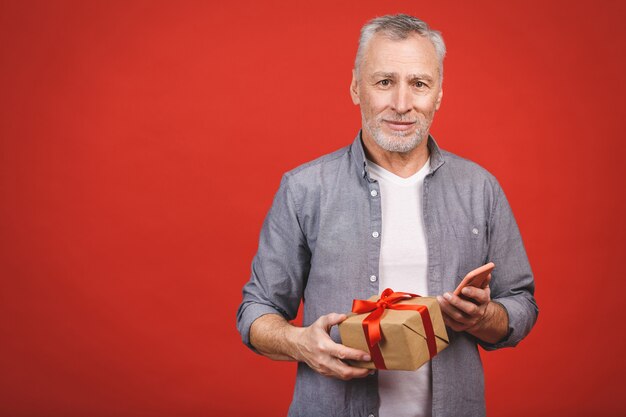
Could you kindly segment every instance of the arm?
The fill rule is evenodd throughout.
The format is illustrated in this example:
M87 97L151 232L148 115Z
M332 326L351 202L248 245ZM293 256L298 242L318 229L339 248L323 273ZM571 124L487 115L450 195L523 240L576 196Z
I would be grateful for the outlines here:
M252 272L249 282L244 286L242 302L237 313L237 325L244 343L253 350L275 360L293 360L305 362L313 369L322 374L344 379L366 376L369 371L348 366L341 359L365 360L366 353L345 347L332 341L328 333L332 326L345 320L345 315L331 314L321 317L308 327L294 327L287 321L295 318L301 301L310 266L311 253L305 234L306 227L299 220L297 204L289 184L289 176L285 174L262 228L258 250L252 264Z
M438 297L446 325L456 331L465 331L473 335L486 350L515 346L529 333L537 318L538 310L534 297L534 279L518 228L507 200L499 185L495 183L493 204L490 210L491 215L488 222L489 244L486 259L495 263L496 267L485 289L470 287L463 288L463 294L475 302L470 302L448 293Z
M332 313L321 317L309 327L297 327L290 324L281 316L270 314L258 318L251 327L250 343L263 355L275 360L294 360L303 362L320 374L346 380L368 376L369 370L350 366L343 362L343 360L350 359L369 362L370 358L367 353L335 343L329 336L330 328L346 319L346 315Z

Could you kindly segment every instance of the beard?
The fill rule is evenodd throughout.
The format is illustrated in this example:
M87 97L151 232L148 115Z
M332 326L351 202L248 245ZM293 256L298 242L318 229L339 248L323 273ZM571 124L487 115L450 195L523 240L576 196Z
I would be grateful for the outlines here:
M362 115L362 124L378 145L383 149L390 152L406 153L411 151L421 144L423 140L427 138L430 126L432 122L432 114L430 118L418 117L416 119L404 117L400 115L378 117L373 120L366 120L365 115ZM383 120L403 122L415 122L415 129L411 132L383 132Z

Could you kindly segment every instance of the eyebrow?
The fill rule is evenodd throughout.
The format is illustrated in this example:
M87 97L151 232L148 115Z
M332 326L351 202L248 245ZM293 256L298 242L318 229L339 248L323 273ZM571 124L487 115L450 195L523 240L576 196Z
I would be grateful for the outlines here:
M379 71L372 73L372 77L379 77L390 78L394 78L398 75L396 73L380 71Z
M423 80L431 82L433 81L433 79L430 75L423 73L419 74L408 74L408 79L411 80ZM373 79L374 78L380 77L387 78L397 78L398 74L393 72L377 71L372 74Z

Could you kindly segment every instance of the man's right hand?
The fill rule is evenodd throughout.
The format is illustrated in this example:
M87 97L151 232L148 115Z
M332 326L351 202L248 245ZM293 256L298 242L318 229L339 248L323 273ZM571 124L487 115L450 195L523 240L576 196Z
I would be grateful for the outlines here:
M348 317L344 314L331 313L320 317L310 326L301 328L293 327L291 335L293 344L296 349L296 360L306 362L314 370L322 375L335 377L344 380L365 377L370 371L366 369L349 366L342 360L370 361L370 356L365 352L344 346L336 343L330 338L329 333L332 326L341 323Z
M251 331L251 342L259 352L273 359L282 359L286 356L292 359L303 362L320 374L345 380L366 377L371 370L350 366L342 361L347 360L369 361L370 357L368 353L336 343L330 338L329 333L332 326L341 323L348 317L344 314L331 313L320 317L308 327L294 327L281 317L276 315L270 315L262 316L254 322Z

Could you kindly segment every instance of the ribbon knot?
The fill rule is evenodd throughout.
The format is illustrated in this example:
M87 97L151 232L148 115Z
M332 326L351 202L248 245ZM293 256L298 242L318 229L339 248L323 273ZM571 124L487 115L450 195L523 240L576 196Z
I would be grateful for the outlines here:
M382 338L380 323L383 314L386 309L401 310L413 310L418 312L421 316L426 335L428 348L431 360L436 355L437 351L433 327L429 312L427 307L423 305L408 305L396 304L401 301L420 296L415 294L402 292L394 292L392 289L388 288L382 292L380 297L377 301L361 300L353 300L352 312L360 314L372 312L362 320L362 325L367 343L373 360L377 369L387 369L378 345Z

